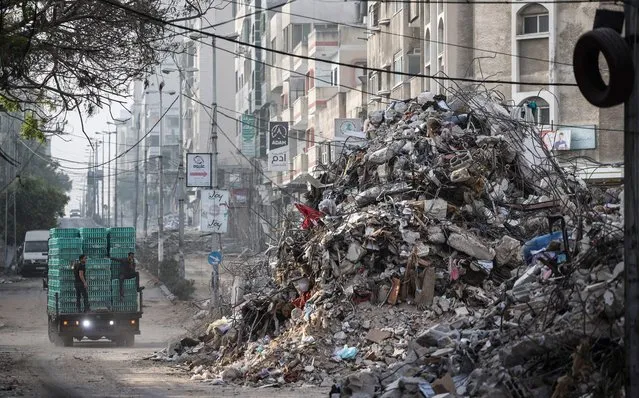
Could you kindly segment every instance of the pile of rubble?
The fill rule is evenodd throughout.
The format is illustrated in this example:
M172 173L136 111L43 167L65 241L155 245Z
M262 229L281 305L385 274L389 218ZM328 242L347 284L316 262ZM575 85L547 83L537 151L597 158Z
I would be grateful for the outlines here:
M499 397L564 396L596 391L611 397L623 384L622 318L623 314L623 221L620 189L599 192L563 172L527 122L513 119L507 108L485 93L463 93L449 100L425 92L413 101L395 102L384 112L371 113L365 125L368 141L350 146L333 168L319 176L323 188L310 192L307 205L296 205L305 217L301 227L287 227L273 262L274 282L244 296L245 300L230 317L211 322L191 347L174 346L155 357L186 363L195 380L236 381L266 385L310 383L331 387L342 396L423 397L458 395Z

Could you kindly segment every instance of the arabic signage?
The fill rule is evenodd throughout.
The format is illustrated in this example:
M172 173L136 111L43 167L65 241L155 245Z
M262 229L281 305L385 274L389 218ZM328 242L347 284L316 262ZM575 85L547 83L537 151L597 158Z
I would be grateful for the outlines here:
M289 122L269 122L269 128L268 143L269 147L268 156L268 171L289 171Z
M229 192L222 190L203 190L201 197L201 207L200 230L203 232L226 233L228 228L229 204Z
M547 150L552 151L566 151L571 149L571 131L562 131L542 130L540 133L543 143Z
M242 132L241 136L242 140L241 145L241 150L244 155L248 157L255 157L256 149L256 123L254 115L243 114L241 120L242 128Z
M208 153L187 153L187 163L186 186L189 187L212 187L212 154Z

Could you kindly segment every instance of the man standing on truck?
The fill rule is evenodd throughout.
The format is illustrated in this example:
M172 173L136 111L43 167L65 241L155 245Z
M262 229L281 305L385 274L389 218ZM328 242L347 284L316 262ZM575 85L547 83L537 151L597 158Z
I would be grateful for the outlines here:
M120 292L120 299L122 300L124 297L124 291L123 287L125 279L129 279L136 278L136 287L138 292L144 289L140 287L139 278L139 272L136 272L136 263L133 252L129 252L127 259L120 259L110 258L112 260L120 262L119 284Z
M86 279L86 264L87 256L83 254L78 258L80 259L73 264L73 271L75 279L76 303L78 313L81 312L81 298L83 298L84 304L84 312L89 312L89 308L88 291L87 293L88 285Z

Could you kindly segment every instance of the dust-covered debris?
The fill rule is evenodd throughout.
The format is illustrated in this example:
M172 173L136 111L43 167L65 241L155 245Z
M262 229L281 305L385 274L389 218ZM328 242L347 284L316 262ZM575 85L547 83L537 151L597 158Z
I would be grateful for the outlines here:
M416 101L395 102L386 111L369 114L367 140L349 147L331 169L316 176L326 188L311 190L307 203L295 206L306 218L300 226L289 226L280 239L276 258L271 261L275 284L265 283L261 289L247 290L232 316L212 322L195 347L171 347L156 357L183 362L195 379L265 385L305 383L334 387L342 397L485 396L562 396L590 392L611 396L623 387L623 221L618 204L623 193L614 188L604 194L565 172L543 147L535 129L511 118L507 108L488 94L466 92L450 99L424 92Z

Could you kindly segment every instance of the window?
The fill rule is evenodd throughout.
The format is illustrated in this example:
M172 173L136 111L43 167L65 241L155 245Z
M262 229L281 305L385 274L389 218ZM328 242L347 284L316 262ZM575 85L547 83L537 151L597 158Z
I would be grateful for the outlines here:
M401 1L394 1L393 4L393 13L397 13L403 9L403 2Z
M306 87L309 89L311 89L315 87L315 74L313 70L311 70L307 73L306 78Z
M438 56L442 56L444 52L444 36L445 32L444 31L444 23L443 18L440 18L439 21L438 25L437 38L438 43L437 44L437 52Z
M283 51L288 52L286 53L290 52L290 43L291 39L290 34L290 25L286 27L283 32L283 36L284 46Z
M530 97L523 101L520 105L520 110L522 119L526 120L526 114L528 110L531 114L534 121L537 125L550 125L550 106L547 101L539 97Z
M403 72L403 56L401 52L399 52L394 55L393 62L393 70L394 74L393 85L397 85L403 81L404 76L400 74L398 74Z
M425 32L424 45L424 60L425 66L426 66L430 65L431 61L431 40L430 29L426 28Z
M438 16L442 14L444 11L444 1L442 0L437 2L437 14ZM426 4L429 5L429 3Z
M368 88L371 93L376 94L381 88L380 84L379 75L376 71L370 76L369 81L369 83L370 87Z
M419 49L414 49L407 55L408 73L412 75L421 74L421 53Z
M379 18L379 3L377 3L369 8L369 25L370 27L374 27L378 26Z
M545 15L523 16L523 34L531 34L547 32L549 31L549 21L548 16L546 13Z
M419 8L421 4L421 3L416 1L412 1L411 3L410 1L409 12L409 22L413 22L415 20L419 17Z
M547 9L543 6L539 4L530 4L519 11L517 21L517 33L520 35L536 34L549 32L549 14Z
M333 67L331 71L331 86L338 86L338 69L337 67Z

